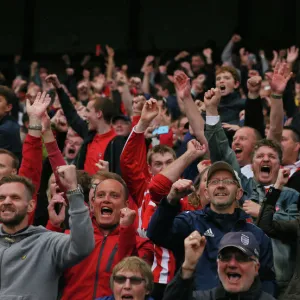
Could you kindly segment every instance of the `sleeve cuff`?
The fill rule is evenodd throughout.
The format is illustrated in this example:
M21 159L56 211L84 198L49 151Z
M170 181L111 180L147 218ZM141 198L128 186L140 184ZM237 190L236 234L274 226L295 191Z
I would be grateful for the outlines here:
M211 125L212 126L217 124L220 120L220 116L206 116L206 123L207 125Z

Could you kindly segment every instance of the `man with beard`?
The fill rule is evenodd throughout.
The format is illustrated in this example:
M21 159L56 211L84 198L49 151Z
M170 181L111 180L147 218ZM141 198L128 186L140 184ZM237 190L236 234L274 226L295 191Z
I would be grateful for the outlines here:
M164 247L173 251L176 258L177 264L182 264L184 255L184 239L196 230L207 239L207 244L202 256L197 265L195 272L195 290L207 290L215 287L219 285L216 262L220 240L227 232L244 231L251 232L260 244L260 267L259 275L263 286L263 290L270 293L274 293L275 283L275 278L273 270L273 259L271 243L270 239L264 234L262 230L249 222L249 216L241 209L237 207L237 202L242 196L243 192L239 178L236 173L230 165L224 162L216 162L209 169L207 176L207 182L205 191L205 195L210 202L203 210L184 212L178 215L180 209L179 202L180 199L190 193L193 189L192 180L181 179L174 183L168 196L162 200L151 220L148 229L147 235L154 243Z
M77 184L75 166L62 166L57 169L61 182L64 186L67 192L67 196L70 203L70 216L72 223L72 235L67 235L49 231L42 227L29 226L28 217L35 207L35 199L33 201L34 187L30 181L23 177L15 175L4 177L0 180L0 222L1 220L0 231L1 279L1 284L0 299L15 299L24 297L29 300L56 299L58 292L58 281L64 270L78 263L92 251L94 247L94 242L93 231L88 209L84 203L84 197L79 186ZM24 275L30 276L24 281Z

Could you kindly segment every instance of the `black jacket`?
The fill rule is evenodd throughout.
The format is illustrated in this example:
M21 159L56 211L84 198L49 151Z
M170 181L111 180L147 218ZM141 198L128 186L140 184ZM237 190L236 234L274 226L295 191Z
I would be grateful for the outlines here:
M300 274L300 221L299 216L296 220L286 221L281 221L273 220L273 216L275 212L275 206L278 199L280 195L281 191L273 188L269 190L266 196L266 199L263 204L257 222L257 226L259 226L266 234L272 238L278 239L285 243L291 244L297 242L296 264L293 276L288 286L285 291L284 298L282 299L300 299L300 286L299 282Z
M8 150L15 154L19 159L21 159L22 149L22 145L20 135L20 128L19 124L15 121L15 119L8 115L7 115L0 119L0 148Z
M182 279L181 274L181 268L177 273L173 279L168 285L165 291L164 295L163 300L222 300L230 299L243 300L275 300L272 296L262 291L261 283L258 276L248 291L240 293L234 294L227 292L222 285L213 289L206 291L193 291L193 284L194 278L186 279Z

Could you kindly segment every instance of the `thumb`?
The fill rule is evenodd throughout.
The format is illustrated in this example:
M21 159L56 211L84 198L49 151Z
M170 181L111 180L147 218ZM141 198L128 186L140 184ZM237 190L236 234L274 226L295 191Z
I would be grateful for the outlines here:
M26 99L26 109L30 107L31 105L30 101L27 97Z

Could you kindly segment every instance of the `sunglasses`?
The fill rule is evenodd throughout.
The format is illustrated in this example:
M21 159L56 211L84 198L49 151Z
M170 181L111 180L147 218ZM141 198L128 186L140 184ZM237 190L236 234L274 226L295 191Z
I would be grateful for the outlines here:
M242 253L225 253L223 254L221 253L218 255L218 259L223 262L227 262L231 261L233 257L234 257L237 262L241 263L245 263L253 261L256 261L256 259L250 257Z
M130 280L130 284L135 285L140 285L144 280L145 282L145 279L141 277L134 276L128 277L121 275L117 275L113 276L114 283L115 282L119 284L124 284L127 280L128 279Z

